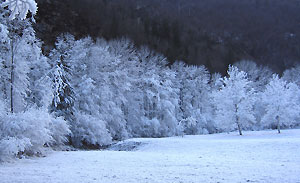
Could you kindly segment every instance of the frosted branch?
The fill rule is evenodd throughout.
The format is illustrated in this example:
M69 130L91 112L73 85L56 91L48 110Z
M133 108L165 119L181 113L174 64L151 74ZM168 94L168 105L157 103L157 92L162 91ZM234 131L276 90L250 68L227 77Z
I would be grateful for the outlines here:
M28 12L29 11L34 15L36 14L37 10L37 2L36 4L35 0L4 0L6 1L1 4L2 7L8 7L8 8L11 12L9 19L12 20L16 18L18 15L21 19L25 19Z

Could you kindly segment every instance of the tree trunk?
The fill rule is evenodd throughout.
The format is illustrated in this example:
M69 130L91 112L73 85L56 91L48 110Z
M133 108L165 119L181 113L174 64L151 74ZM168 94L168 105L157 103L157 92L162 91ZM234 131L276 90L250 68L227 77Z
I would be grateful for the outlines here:
M281 133L280 128L280 120L279 116L276 117L277 123L277 127L278 133Z
M237 104L235 104L235 109L236 115L235 113L236 117L236 123L238 128L239 134L240 135L242 135L242 132L240 124L238 114L237 116L238 108Z
M239 135L242 135L242 132L241 127L239 121L237 121L238 131L239 129Z
M13 95L14 89L13 84L14 86L14 48L13 41L11 41L11 75L10 82L11 86L10 91L10 110L12 114L14 111Z

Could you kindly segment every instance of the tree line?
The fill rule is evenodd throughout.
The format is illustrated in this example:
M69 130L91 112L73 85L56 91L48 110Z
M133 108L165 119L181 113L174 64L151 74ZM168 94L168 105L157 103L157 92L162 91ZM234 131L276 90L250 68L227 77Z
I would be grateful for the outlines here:
M94 40L89 37L77 40L70 34L63 34L58 37L55 44L55 48L51 50L48 56L42 55L41 42L36 37L30 21L15 19L11 21L4 17L1 21L1 57L0 116L0 152L2 160L12 157L21 157L25 155L38 155L44 152L45 147L58 148L63 147L66 143L79 148L99 148L110 144L114 141L122 140L133 137L163 137L188 134L188 135L227 132L237 130L241 136L243 130L257 130L275 128L280 132L280 128L290 128L299 126L300 96L299 81L300 65L285 71L281 78L266 67L260 66L251 61L242 61L228 67L227 75L223 77L219 74L211 74L205 66L191 66L181 62L175 62L172 66L164 56L146 47L136 48L132 42L127 39L119 39L108 41L101 39Z
M77 39L68 32L57 37L54 48L50 50L46 57L42 51L42 43L37 37L30 19L11 18L9 9L1 8L0 25L1 50L0 57L0 160L4 161L8 159L17 157L21 158L28 155L41 155L46 148L62 149L67 144L79 148L100 148L117 141L133 137L165 137L185 134L189 135L238 131L241 136L244 130L258 130L276 128L280 134L282 128L293 128L299 126L300 112L300 64L284 71L281 77L266 66L257 65L254 61L243 60L229 66L225 76L215 73L210 73L205 66L188 65L183 62L177 61L171 64L165 56L147 47L136 47L132 41L125 39L117 39L108 41L102 38L95 39L88 37Z

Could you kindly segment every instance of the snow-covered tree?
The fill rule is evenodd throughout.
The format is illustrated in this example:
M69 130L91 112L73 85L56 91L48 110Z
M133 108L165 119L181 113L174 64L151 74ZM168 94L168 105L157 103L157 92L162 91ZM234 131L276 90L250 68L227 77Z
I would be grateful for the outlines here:
M188 70L189 74L187 73L188 78L185 82L185 88L184 90L187 97L184 100L185 104L186 102L186 106L190 105L191 111L190 116L194 117L197 121L197 129L198 127L197 133L207 133L206 127L212 122L211 114L210 95L210 89L211 91L209 84L210 75L206 68L203 66L198 66L196 67L188 67ZM190 98L187 96L191 96L191 98Z
M95 67L90 63L97 63L92 61L90 56L92 55L91 50L96 44L88 37L88 38L77 40L73 47L71 59L73 64L73 69L74 73L71 78L70 82L74 88L75 98L75 110L76 114L75 116L76 120L72 125L72 129L73 133L72 138L73 143L78 146L84 145L95 146L101 146L105 145L110 144L112 139L110 134L107 128L107 122L102 118L100 101L101 101L99 90L96 82L97 80L97 75L94 71Z
M126 129L126 122L124 114L121 108L121 104L124 103L125 99L123 92L126 88L126 81L122 80L126 77L122 70L118 70L120 62L120 59L109 53L108 47L103 46L103 43L98 41L91 48L89 52L89 56L88 69L90 74L89 76L95 81L96 91L99 96L97 102L99 106L100 110L100 119L106 122L110 133L114 140L119 140L124 139L128 137L128 133Z
M180 128L182 135L187 134L197 134L198 130L197 125L197 120L193 117L187 117L189 118L182 119L179 123Z
M267 85L265 90L262 95L262 99L266 106L266 113L262 120L263 124L266 126L275 125L277 128L279 134L281 126L289 127L295 125L296 125L297 119L300 115L300 111L299 96L300 91L299 86L293 83L288 83L277 75L274 75L272 79L268 85Z
M219 90L222 86L223 85L222 81L222 77L220 73L215 73L211 74L211 76L209 84L212 91L217 90Z
M224 77L222 80L223 84L219 91L214 91L213 94L214 101L216 108L216 124L218 129L228 131L238 129L240 135L242 135L242 129L248 127L255 122L255 118L253 112L253 103L254 91L251 87L251 82L247 79L247 75L244 71L239 71L237 67L229 66L228 73L228 77Z
M204 66L186 66L180 63L175 63L171 68L176 70L176 77L177 81L175 81L176 85L175 85L178 89L180 111L182 115L182 119L179 119L179 121L191 121L187 119L196 119L196 125L194 130L186 130L194 133L191 134L207 133L207 125L212 121L210 115L211 117L211 105L209 105L210 101L210 97L209 95L210 91L209 80L210 76L208 72Z
M218 132L217 124L218 124L214 118L215 118L217 112L217 108L214 101L214 93L218 91L222 88L223 84L223 79L221 74L219 73L215 73L211 74L211 77L209 82L209 86L210 90L208 96L208 106L209 106L211 111L208 116L212 119L211 120L208 124L207 122L207 127L206 127L209 133L214 133Z
M261 94L264 90L266 86L272 78L272 76L273 72L268 67L260 65L258 65L254 62L249 60L243 60L234 64L238 69L247 73L247 78L251 81L251 85L257 93L256 98L254 105L254 114L257 122L255 127L252 128L255 129L261 129L262 127L261 120L263 117L265 113L265 106L262 101L261 96Z
M35 33L32 27L30 27L23 32L23 36L25 36L28 38L23 42L27 45L23 48L23 52L28 53L24 56L27 60L30 71L28 74L29 84L29 88L30 92L27 95L26 102L28 107L36 106L39 107L48 107L51 103L53 95L51 88L52 82L49 73L51 70L50 66L48 62L48 58L43 55L41 47L42 43L35 37Z
M122 39L109 41L108 44L108 50L113 57L117 58L121 61L118 64L116 69L119 70L119 75L114 83L114 88L118 88L119 97L122 96L117 104L120 106L126 121L126 128L128 132L129 137L139 137L140 135L137 129L140 129L141 119L144 115L142 108L143 94L141 89L142 71L142 65L138 57L137 51L132 42L127 39L123 38Z
M161 90L159 95L160 101L160 108L158 108L160 118L161 122L161 128L165 130L164 135L167 136L172 136L178 134L179 129L178 125L178 121L176 117L177 108L179 101L179 97L178 97L176 88L174 88L175 73L170 69L166 67L162 67L164 68L160 71L159 71L161 83L162 90Z
M31 109L21 113L7 113L1 114L0 125L0 159L5 160L14 157L24 155L37 155L43 153L45 145L50 146L54 146L63 145L67 140L66 136L70 131L64 120L58 118L54 118L45 110L31 108Z
M178 131L178 122L176 116L176 106L178 106L178 98L177 93L173 85L173 81L175 80L175 74L171 69L166 68L167 60L161 55L151 51L145 47L137 51L139 61L141 59L141 64L139 68L140 80L138 85L142 102L140 106L141 113L143 114L142 119L138 127L136 126L135 130L139 130L138 134L142 134L142 136L150 136L157 137L175 135Z
M293 82L299 86L300 86L300 64L296 65L296 66L291 68L284 71L282 78L283 79L288 82Z
M272 78L272 76L273 72L268 67L260 65L258 65L254 62L249 60L243 60L233 64L241 71L245 71L243 72L247 73L247 77L251 82L253 88L257 91L263 91L265 87L269 82Z
M69 34L64 34L57 38L56 47L55 49L51 51L50 56L50 65L52 66L53 72L52 70L53 88L54 96L51 107L50 106L50 111L55 113L56 116L62 116L69 122L73 120L74 106L74 92L69 80L70 80L72 73L71 66L72 64L70 59L71 55L71 50L75 42L75 40L73 36Z
M4 7L8 7L8 8L11 12L10 11L10 15L9 19L12 20L16 18L17 16L21 19L25 19L27 15L28 11L30 11L34 16L37 12L37 8L38 10L37 3L36 4L35 0L6 0L3 2L1 2L1 6Z
M181 61L177 61L172 64L171 68L175 73L175 79L173 82L173 87L176 89L177 93L179 99L178 104L176 107L176 117L179 122L187 116L184 116L184 106L183 108L184 102L184 98L183 100L184 94L184 83L186 76L186 67L187 67L185 63Z
M1 61L1 72L0 77L1 81L0 124L0 161L19 156L28 155L34 155L42 153L45 146L51 147L64 145L67 140L66 136L70 133L69 127L63 119L54 117L49 114L47 109L51 95L49 91L50 87L50 81L46 73L49 68L45 58L41 52L41 42L35 37L35 33L30 23L25 20L21 21L17 19L10 20L5 16L5 12L2 8L1 13L4 12L0 19L1 31L0 35L2 39L0 43L1 49L0 55Z
M1 79L0 86L0 96L2 101L6 101L2 104L5 105L4 103L8 103L8 99L9 83L9 72L7 60L7 56L9 49L9 45L10 39L9 41L7 26L3 24L0 24L0 47L1 45L0 54L0 60L1 58L0 65L0 72L1 70L0 79Z
M99 148L99 146L103 146L108 145L112 143L112 138L106 126L106 122L98 118L98 116L95 116L83 113L80 111L76 111L75 117L76 119L72 124L71 131L72 129L72 142L75 147Z
M37 40L34 36L34 32L31 25L28 21L18 21L20 20L9 21L3 17L2 23L4 32L7 31L7 37L3 41L1 45L2 49L1 53L2 67L2 85L3 97L9 104L11 112L19 112L25 109L26 105L25 99L27 98L28 93L30 93L29 84L30 86L29 78L28 76L30 72L30 61L32 56L35 56L35 53L32 53L28 50L36 46L36 50L40 50L40 47L34 41L32 42L32 38L37 41Z
M72 133L70 137L72 145L76 147L97 147L109 144L111 143L111 136L107 129L107 123L101 114L100 95L101 90L98 84L102 83L97 79L102 78L101 73L96 69L102 66L97 63L98 59L103 60L105 63L106 56L93 58L93 53L92 49L96 46L90 37L79 40L75 40L73 36L69 34L66 34L59 37L56 45L56 49L52 51L50 56L54 63L52 76L54 81L54 99L51 107L51 111L55 112L57 116L62 116L69 121Z
M282 78L284 80L288 82L289 83L294 83L300 87L300 64L298 64L291 68L284 71ZM299 91L298 94L295 90L295 96L296 96L300 96L300 93ZM297 102L297 99L295 99L298 104L300 104L300 97L298 97L298 100ZM300 118L297 120L300 121ZM297 98L297 97L294 97L296 98ZM300 111L299 112L300 114Z

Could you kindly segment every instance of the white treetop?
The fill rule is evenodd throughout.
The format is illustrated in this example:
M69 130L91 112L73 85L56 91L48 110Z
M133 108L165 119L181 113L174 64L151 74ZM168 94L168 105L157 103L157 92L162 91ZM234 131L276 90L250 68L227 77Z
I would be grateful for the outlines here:
M282 78L283 79L288 82L292 82L298 85L299 87L300 85L300 64L296 65L296 66L289 69L285 71L284 72Z
M25 19L28 12L29 10L34 16L36 13L38 8L36 3L35 0L4 0L6 1L1 4L2 7L8 7L8 8L11 12L9 19L12 20L16 18L18 15L20 18L21 19Z
M256 90L261 91L263 91L265 86L267 85L272 78L272 71L268 67L260 65L258 65L253 61L246 60L242 60L234 64L240 71L245 71L243 72L247 73L247 77L251 82L252 87Z

